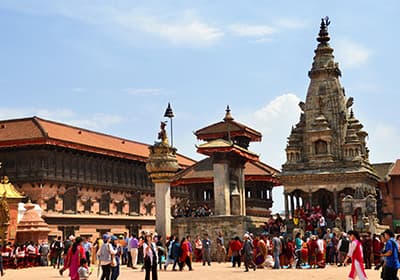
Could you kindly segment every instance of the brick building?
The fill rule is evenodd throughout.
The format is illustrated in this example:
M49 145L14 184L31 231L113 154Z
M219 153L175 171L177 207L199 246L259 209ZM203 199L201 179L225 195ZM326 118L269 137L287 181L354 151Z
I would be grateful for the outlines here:
M119 234L126 232L137 232L142 229L154 229L155 219L155 207L154 186L148 177L145 167L149 154L149 145L35 117L18 119L0 121L0 159L2 166L1 173L8 176L18 190L33 202L39 204L42 210L42 216L49 225L51 231L49 236L77 234L97 237L99 233L110 231ZM187 185L176 183L171 190L171 205L177 205L189 200L193 196ZM247 170L249 185L254 184L254 176L265 179L273 169L259 162ZM195 166L196 162L178 153L177 158L182 171L191 166ZM272 204L272 198L267 190L265 194L265 203L257 206L267 210ZM210 202L210 197L203 197L205 203ZM271 199L267 200L268 194Z

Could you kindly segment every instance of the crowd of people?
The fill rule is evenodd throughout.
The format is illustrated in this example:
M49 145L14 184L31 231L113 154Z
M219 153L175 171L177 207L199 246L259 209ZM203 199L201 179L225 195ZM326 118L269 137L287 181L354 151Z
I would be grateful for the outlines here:
M186 217L201 217L212 216L213 214L212 210L209 208L207 204L204 204L197 207L193 207L188 203L184 206L178 206L180 205L175 206L172 212L172 216L175 218Z
M130 236L123 235L117 236L107 232L93 242L89 239L71 236L63 241L58 237L50 243L35 244L31 242L24 244L14 244L8 243L1 248L0 271L3 276L3 268L21 268L37 266L51 266L62 275L68 271L71 280L86 280L94 270L91 265L95 263L102 267L97 273L101 280L118 280L121 265L145 271L145 280L157 280L157 271L170 269L174 271L193 270L192 262L199 262L204 266L211 266L212 260L220 263L229 261L233 267L244 267L245 272L252 270L268 268L275 269L311 269L324 268L328 265L343 266L350 260L352 264L349 278L353 279L358 275L359 279L366 279L365 269L382 269L381 277L385 280L397 279L397 270L400 266L399 260L400 236L395 241L393 231L387 230L379 235L371 235L368 231L361 234L355 231L342 232L323 224L317 223L316 227L304 232L302 231L295 232L293 236L286 231L284 219L277 215L271 221L264 226L262 233L258 234L247 232L241 235L231 237L230 241L226 241L222 232L217 233L215 237L211 237L207 234L199 235L192 240L191 236L178 237L174 235L167 237L165 241L162 236L143 232L138 236L134 233Z

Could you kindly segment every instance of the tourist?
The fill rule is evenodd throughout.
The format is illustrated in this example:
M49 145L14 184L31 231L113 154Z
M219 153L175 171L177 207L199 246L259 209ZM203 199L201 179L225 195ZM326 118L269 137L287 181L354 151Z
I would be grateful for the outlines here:
M87 261L87 265L90 266L91 254L92 249L92 245L90 239L84 238L83 241L83 246L85 253L85 257Z
M156 245L157 250L158 258L159 269L161 270L162 268L163 258L165 258L165 250L164 245L162 241L162 236L158 235L160 236L157 236Z
M192 271L193 270L191 265L190 254L190 242L186 237L182 238L180 247L179 266L179 271L182 271L185 264L187 265L190 271Z
M284 262L283 265L289 268L292 268L292 265L294 260L294 256L295 246L291 238L287 238L283 243L282 252Z
M375 269L380 264L381 260L381 255L384 248L384 242L382 242L380 236L376 234L374 234L373 237L372 246L373 254L373 258Z
M383 273L382 271L383 280L394 280L398 279L397 277L397 273L400 266L398 254L398 247L396 242L394 238L394 234L392 230L386 229L383 234L386 242L385 245L385 249L383 254L381 255L384 257L385 265L384 263Z
M48 266L48 260L50 249L50 248L47 241L45 241L47 240L43 241L39 248L40 258L40 265L43 266Z
M233 241L230 242L230 248L232 259L232 267L236 267L236 263L240 269L241 261L241 255L240 250L241 252L242 244L238 236L236 236Z
M82 239L81 237L77 237L74 241L72 246L70 248L65 259L66 260L66 264L64 264L64 268L69 268L69 272L70 278L72 280L79 280L79 277L78 270L80 266L80 260L85 257L84 249L81 244L82 243Z
M195 241L195 246L194 253L195 261L197 262L201 262L202 258L202 254L203 248L201 239L199 235L197 235Z
M371 234L372 233L368 232L363 236L362 242L363 252L364 261L365 265L365 269L371 269L372 267L371 261L372 251L372 243Z
M122 248L118 242L118 239L115 235L111 236L110 244L111 244L113 250L111 254L112 259L111 264L111 280L115 280L119 277L120 271L121 258L122 252Z
M296 268L300 268L302 262L301 261L301 250L303 241L302 241L301 237L301 233L299 232L297 232L295 238L295 255L297 259L296 262Z
M226 249L224 245L224 238L222 234L222 232L219 232L217 237L216 240L217 249L216 252L216 258L218 263L225 262L226 254Z
M256 246L255 249L255 257L254 261L258 269L259 268L264 268L263 264L264 264L267 254L267 249L266 244L263 238L262 237L258 237L258 241Z
M61 236L58 236L56 240L54 241L53 242L51 246L52 254L52 262L53 268L55 268L60 269L61 260L62 256L63 248L63 244L61 240Z
M246 271L247 273L252 266L253 270L256 270L256 266L253 260L253 255L254 257L253 251L254 247L251 238L250 240L250 236L247 232L245 235L244 233L244 239L243 248L242 248L244 260L245 268L245 273Z
M129 243L131 257L132 259L132 267L133 269L137 269L138 253L139 242L136 234L132 234L132 236Z
M343 264L343 262L346 257L349 250L349 245L350 241L348 240L347 235L345 232L343 232L339 241L338 242L337 248L339 256L339 262L338 266L342 266ZM380 252L379 253L380 255Z
M278 233L275 233L275 234L272 240L273 253L274 263L273 269L278 269L280 268L280 264L279 257L282 251L282 244Z
M330 246L329 256L330 264L331 264L335 263L337 266L338 262L338 251L337 246L339 241L335 232L332 233L332 238L330 239L329 248Z
M319 238L318 237L317 244L318 248L317 246L316 260L316 264L317 268L325 268L326 264L326 258L325 260L326 252L326 243L323 239ZM337 257L336 258L337 260Z
M344 261L345 265L350 257L352 262L351 270L349 274L349 279L354 279L357 275L360 280L364 280L367 279L366 272L365 274L363 263L363 257L362 246L360 241L360 237L358 232L351 229L348 233L349 237L351 241L349 248L349 251Z
M206 261L209 267L211 264L211 241L209 238L207 232L205 235L204 233L204 238L202 241L203 252L202 254L203 266L205 266Z
M174 261L172 270L175 271L176 271L176 265L180 266L179 265L179 260L180 252L181 248L180 250L181 243L180 245L179 239L177 236L173 245L172 252L172 254Z
M88 262L85 257L80 260L80 266L78 270L79 280L88 280L92 272L90 270L89 272Z
M150 274L152 275L151 279L153 280L157 280L157 255L156 246L152 241L152 237L149 233L145 235L145 240L143 244L144 265L145 271L145 280L150 280Z
M98 258L101 266L102 271L101 280L110 280L111 272L111 270L112 254L116 254L116 252L112 247L110 243L111 238L108 234L104 234L103 237L103 243L99 249L97 253Z
M173 268L174 270L177 262L177 261L175 257L174 246L176 242L179 244L179 239L173 235L172 235L167 243L168 245L168 252L166 261L164 266L164 270L166 270L169 264L173 263L174 264ZM179 254L179 248L178 246L178 250L177 254Z

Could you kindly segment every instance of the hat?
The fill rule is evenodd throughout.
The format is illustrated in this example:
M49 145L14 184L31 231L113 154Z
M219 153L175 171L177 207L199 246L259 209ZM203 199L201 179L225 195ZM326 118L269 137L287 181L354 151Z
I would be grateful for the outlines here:
M114 240L118 240L118 239L114 234L112 237L111 235L111 240L116 241Z
M103 234L103 240L105 241L109 239L111 237L107 234Z
M250 237L249 234L246 233L246 235L245 233L243 237L245 238L249 238Z

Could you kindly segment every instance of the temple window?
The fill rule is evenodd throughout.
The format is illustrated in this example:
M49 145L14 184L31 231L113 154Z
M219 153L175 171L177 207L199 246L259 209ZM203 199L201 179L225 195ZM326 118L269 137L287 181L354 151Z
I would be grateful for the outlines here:
M123 200L117 203L116 204L116 208L117 214L122 214L124 204L125 204Z
M129 198L129 214L132 215L139 215L140 197L135 195Z
M110 193L108 192L104 193L103 193L100 200L100 214L108 215L109 214L110 204Z
M317 140L314 144L315 144L315 154L327 154L328 152L328 146L326 141L321 140Z
M91 211L92 202L91 199L86 200L83 204L84 208L84 212L86 213L90 213Z
M63 210L65 214L72 214L76 213L77 197L77 192L76 188L70 188L64 193L63 198Z
M46 211L55 211L55 207L56 201L55 197L53 197L49 198L46 202Z

